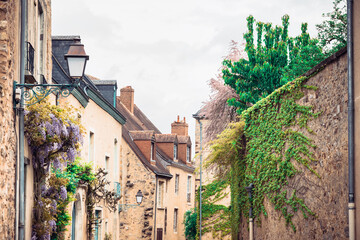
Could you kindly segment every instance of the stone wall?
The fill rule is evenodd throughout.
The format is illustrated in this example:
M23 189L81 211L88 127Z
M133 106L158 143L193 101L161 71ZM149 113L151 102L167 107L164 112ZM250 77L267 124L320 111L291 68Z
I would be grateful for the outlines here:
M310 121L308 125L315 133L311 134L305 130L294 129L300 131L314 141L316 147L314 156L318 161L310 166L322 177L319 178L306 169L296 165L302 171L289 181L288 189L296 189L297 196L304 199L305 203L317 216L305 219L301 211L294 213L293 222L297 230L295 233L290 226L287 227L285 221L280 212L275 210L266 198L264 204L269 217L261 216L261 226L255 224L254 236L256 240L267 239L287 239L346 239L348 235L347 211L348 179L348 163L347 156L348 152L347 109L347 57L345 53L331 61L329 59L322 70L304 84L318 87L317 91L305 90L305 96L299 100L300 105L314 106L314 112L322 112L318 118ZM243 219L240 230L240 239L248 239L248 227L247 220Z
M154 216L155 184L156 181L154 173L147 169L145 167L137 157L123 138L121 141L121 159L120 159L122 196L120 200L120 204L135 204L136 200L135 196L139 189L141 190L144 196L141 205L134 207L127 207L123 205L119 216L120 222L120 239L126 239L133 240L137 239L141 236L142 239L147 239L151 240L153 235Z
M12 99L13 95L13 81L19 79L19 40L19 8L19 1L0 1L0 210L0 239L15 239L15 196L16 190L15 185L16 167L16 142L13 105Z

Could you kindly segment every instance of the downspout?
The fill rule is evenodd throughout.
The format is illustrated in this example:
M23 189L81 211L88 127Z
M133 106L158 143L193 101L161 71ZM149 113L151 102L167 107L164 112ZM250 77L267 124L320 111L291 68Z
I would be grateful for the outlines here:
M19 112L19 165L18 163L19 169L19 221L18 228L19 232L18 239L23 240L25 239L25 203L24 194L25 190L24 167L24 101L22 97L20 101L20 106L18 110ZM25 83L25 43L26 21L26 15L27 7L26 0L21 0L21 23L20 46L20 85ZM23 93L23 89L21 89L21 97Z
M348 205L349 225L349 240L355 240L355 202L354 179L354 95L353 64L353 0L347 0L347 46L348 68L348 142L349 146L348 149L349 184L349 201Z
M200 186L199 203L199 239L201 240L202 236L202 121L201 123L200 118L196 119L198 120L200 127Z
M158 184L158 177L156 174L156 179L155 194L155 206L154 221L154 240L156 239L156 223L157 207L157 200Z

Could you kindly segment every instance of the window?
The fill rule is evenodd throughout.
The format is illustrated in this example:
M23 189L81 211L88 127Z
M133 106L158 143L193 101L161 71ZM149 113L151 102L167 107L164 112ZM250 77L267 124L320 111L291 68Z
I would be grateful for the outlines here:
M114 140L114 165L113 174L115 181L119 181L119 171L118 154L118 144L117 144L118 142L116 138Z
M90 132L89 139L90 137L89 142L89 160L90 162L94 162L94 147L95 149L94 142L94 133L92 132Z
M164 183L163 181L159 181L158 190L158 208L162 208L163 207L164 191Z
M191 176L188 176L187 181L187 202L191 202Z
M101 210L95 210L95 224L94 239L96 240L100 240L101 238L101 214L102 216Z
M173 229L174 227L174 232L177 232L178 218L178 210L176 207L174 210L174 222Z
M175 194L178 194L179 190L179 174L176 174L175 179Z
M154 142L151 142L151 146L150 159L151 161L155 161L154 158L154 153L155 147Z
M177 158L178 147L177 144L174 144L174 159L178 159Z
M43 83L43 79L41 79L41 75L44 73L43 70L43 62L44 55L43 57L44 47L44 16L43 9L40 3L41 2L38 2L38 6L37 25L37 36L35 48L37 48L35 52L37 55L37 72L39 81L42 81L39 83Z
M109 161L110 157L109 156L105 156L105 171L108 172L109 170ZM108 175L106 176L109 176L109 172Z
M191 151L190 147L187 147L186 154L186 160L189 164L190 162L190 149Z

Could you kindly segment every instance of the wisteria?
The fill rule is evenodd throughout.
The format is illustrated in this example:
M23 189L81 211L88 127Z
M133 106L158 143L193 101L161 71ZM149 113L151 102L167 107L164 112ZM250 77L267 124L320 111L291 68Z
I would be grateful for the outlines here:
M72 163L79 154L79 150L83 140L82 133L79 121L72 112L71 108L61 108L58 106L51 105L46 101L30 106L25 112L25 135L32 154L32 163L36 174L34 176L35 187L34 192L34 199L32 240L50 239L50 237L56 230L56 217L58 213L57 206L68 199L68 193L66 188L67 180L56 178L55 174L50 173L56 171L61 171L66 167L68 163Z

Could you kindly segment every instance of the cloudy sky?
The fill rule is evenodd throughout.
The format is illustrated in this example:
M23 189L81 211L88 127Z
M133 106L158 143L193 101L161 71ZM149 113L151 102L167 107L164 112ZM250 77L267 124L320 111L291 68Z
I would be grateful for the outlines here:
M242 37L246 30L246 17L251 14L258 20L280 25L282 16L287 13L290 17L290 35L294 36L300 33L301 22L308 22L310 35L316 37L315 25L323 21L322 13L330 12L332 8L332 0L192 0L101 0L52 0L52 35L80 35L90 60L87 65L86 73L104 80L117 80L119 89L131 85L135 90L135 103L154 123L164 133L170 133L170 125L178 116L186 118L190 128L190 134L193 139L195 121L191 116L201 107L203 102L208 99L210 92L207 82L218 73L223 57L227 54L231 40L242 42Z

